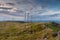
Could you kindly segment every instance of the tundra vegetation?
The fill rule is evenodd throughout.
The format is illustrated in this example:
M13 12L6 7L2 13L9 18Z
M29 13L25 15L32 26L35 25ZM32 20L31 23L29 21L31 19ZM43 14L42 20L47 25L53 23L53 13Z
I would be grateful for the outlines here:
M43 23L45 22L41 22L37 23L39 22L33 23L26 23L22 22L24 23L20 22L22 23L18 22L0 22L0 40L60 40L60 36L59 38L60 34L59 35L60 31L59 33L60 29L60 24L53 22L49 22Z

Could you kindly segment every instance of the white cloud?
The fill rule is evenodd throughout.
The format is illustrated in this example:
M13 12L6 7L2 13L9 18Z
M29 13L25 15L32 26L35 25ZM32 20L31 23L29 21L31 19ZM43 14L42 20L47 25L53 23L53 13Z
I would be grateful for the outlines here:
M24 19L24 17L21 17L9 15L1 13L0 14L0 19L3 20L18 20L23 21Z
M49 15L60 14L60 9L59 11L49 10L41 14L38 14L43 16L46 15L46 16Z
M40 14L33 15L34 18L31 19L36 20L51 20L49 21L53 20L51 21L55 20L59 21L60 19L60 9L59 11L49 10L47 11L46 11Z

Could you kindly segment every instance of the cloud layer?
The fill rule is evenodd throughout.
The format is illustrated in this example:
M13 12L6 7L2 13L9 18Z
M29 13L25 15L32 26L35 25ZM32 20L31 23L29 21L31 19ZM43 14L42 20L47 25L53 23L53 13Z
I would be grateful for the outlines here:
M57 11L53 9L48 9L52 7L51 6L50 2L51 2L55 3L53 2L54 0L49 1L47 0L0 0L0 19L3 20L18 20L22 21L23 20L24 21L25 20L25 16L27 16L27 17L29 21L32 20L38 20L36 21L41 20L59 20L60 18L60 10ZM29 16L26 15L28 15L29 13ZM49 3L48 4L48 2L49 2Z

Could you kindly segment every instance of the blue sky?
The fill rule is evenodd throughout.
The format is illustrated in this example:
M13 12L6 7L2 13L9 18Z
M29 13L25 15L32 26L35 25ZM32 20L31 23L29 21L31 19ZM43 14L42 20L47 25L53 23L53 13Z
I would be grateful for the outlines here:
M60 10L60 1L58 0L50 0L48 3L48 7L50 7L50 9L55 10Z
M34 21L39 21L43 20L44 22L46 20L51 21L49 20L54 21L59 21L60 19L60 0L0 0L0 5L1 3L0 8L0 21L8 21L6 20L13 21L26 21L25 17L25 15L27 19L28 18L29 21L33 20ZM29 14L29 16L27 16L28 12ZM26 12L26 15L25 14Z

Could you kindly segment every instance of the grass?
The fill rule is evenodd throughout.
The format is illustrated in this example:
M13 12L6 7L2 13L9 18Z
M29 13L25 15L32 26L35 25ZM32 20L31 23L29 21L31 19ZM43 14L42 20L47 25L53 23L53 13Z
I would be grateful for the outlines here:
M56 27L49 24L48 24L48 26L44 25L48 23L19 23L19 22L0 22L0 40L45 40L46 39L46 40L55 40L59 38L56 38L58 35L55 37L53 35L54 32L56 32L56 31L60 31L60 28L59 27ZM47 28L46 28L47 27ZM56 38L56 39L55 39Z
M49 28L54 29L52 30L56 32L60 31L60 27L52 26L53 25L48 25Z

